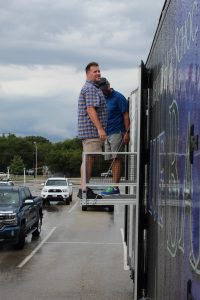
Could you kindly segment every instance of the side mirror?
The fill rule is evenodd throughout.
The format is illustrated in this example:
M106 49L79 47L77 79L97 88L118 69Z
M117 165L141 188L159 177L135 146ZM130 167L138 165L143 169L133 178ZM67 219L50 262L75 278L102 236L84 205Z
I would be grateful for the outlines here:
M72 186L72 183L69 183L69 186Z
M29 205L34 203L34 200L32 199L26 199L24 202L25 205Z
M42 186L46 185L44 184L46 183L41 183Z

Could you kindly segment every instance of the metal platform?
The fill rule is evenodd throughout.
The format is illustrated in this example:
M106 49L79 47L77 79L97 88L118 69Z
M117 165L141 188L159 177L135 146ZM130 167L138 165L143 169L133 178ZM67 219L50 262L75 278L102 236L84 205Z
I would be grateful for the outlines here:
M136 172L137 168L137 157L136 153L132 152L113 152L109 153L105 152L100 153L98 152L94 153L88 152L83 152L83 170L82 168L83 176L83 199L81 199L81 205L89 206L90 205L108 205L121 204L126 205L131 204L136 205L136 190L137 186L136 181L137 176ZM87 188L91 188L96 194L99 194L108 187L114 187L118 186L120 190L120 195L102 196L102 199L91 199L87 198L86 192ZM106 160L106 156L111 154L120 159L121 163L121 177L119 182L114 182L112 176L112 168L113 160L111 161ZM90 181L86 182L87 165L86 163L87 159L92 157L95 161L95 166ZM102 174L109 174L109 176L102 176Z

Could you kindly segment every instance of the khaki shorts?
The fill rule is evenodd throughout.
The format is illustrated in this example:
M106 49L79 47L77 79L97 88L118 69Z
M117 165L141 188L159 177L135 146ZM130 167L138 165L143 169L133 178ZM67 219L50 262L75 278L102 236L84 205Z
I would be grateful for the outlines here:
M84 152L102 152L102 150L104 142L102 141L98 138L95 138L91 139L86 139L82 141L83 149Z
M109 160L113 159L117 157L117 152L123 152L125 148L124 145L124 140L123 142L124 134L122 133L116 133L118 134L113 134L109 136L107 136L107 138L105 142L105 152L116 152L116 154L109 154L105 155L105 160Z

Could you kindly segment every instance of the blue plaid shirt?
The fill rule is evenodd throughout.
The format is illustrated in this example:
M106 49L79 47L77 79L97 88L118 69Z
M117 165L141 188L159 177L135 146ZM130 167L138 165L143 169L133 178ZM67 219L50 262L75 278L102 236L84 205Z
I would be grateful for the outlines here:
M91 120L87 112L87 107L95 107L98 117L101 123L103 128L106 130L107 122L107 109L106 100L101 90L97 88L93 82L87 80L85 84L81 90L79 97L78 108L78 135L80 139L81 139L99 138L97 129Z

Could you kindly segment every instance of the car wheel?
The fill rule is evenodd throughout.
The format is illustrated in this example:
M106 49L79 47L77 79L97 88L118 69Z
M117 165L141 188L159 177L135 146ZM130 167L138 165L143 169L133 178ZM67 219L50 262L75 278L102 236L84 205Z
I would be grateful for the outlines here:
M42 223L42 219L40 216L36 226L36 230L32 232L32 236L37 236L35 237L40 236Z
M72 195L70 195L70 202L72 202Z
M65 201L66 205L69 205L70 203L70 198L68 197Z
M86 205L82 205L82 211L87 211L87 206Z
M25 229L25 225L23 224L21 224L19 235L19 239L17 243L15 244L15 248L18 249L23 249L25 244L25 236L26 238Z

